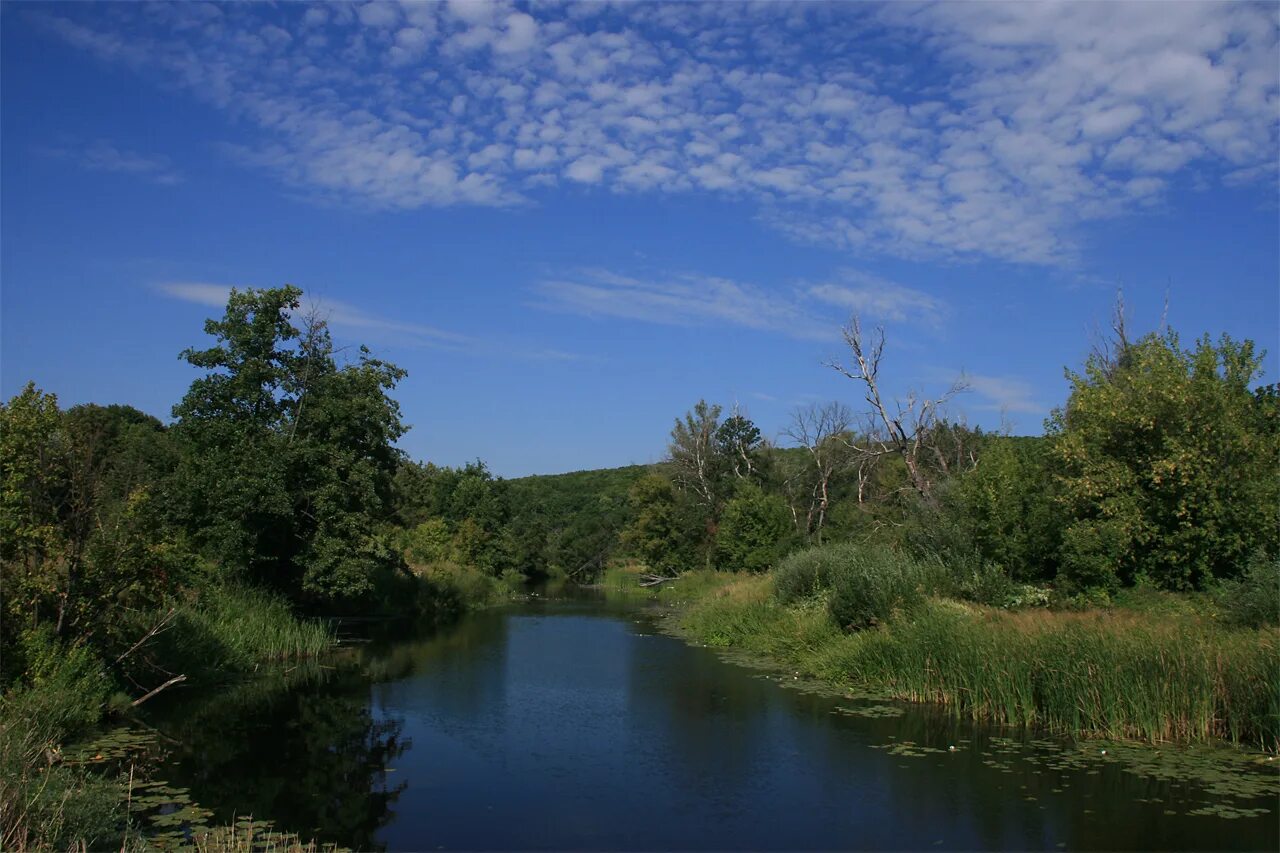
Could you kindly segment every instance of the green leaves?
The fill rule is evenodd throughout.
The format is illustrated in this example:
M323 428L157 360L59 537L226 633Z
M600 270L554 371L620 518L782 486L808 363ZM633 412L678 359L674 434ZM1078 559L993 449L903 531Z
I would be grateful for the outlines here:
M773 567L796 537L790 509L780 496L767 494L758 486L748 483L739 487L735 496L725 507L716 536L716 549L717 563L720 568L735 571L763 572Z
M1167 589L1203 588L1215 578L1237 576L1251 552L1260 549L1274 555L1279 545L1275 515L1280 497L1275 471L1280 464L1280 445L1274 425L1272 397L1250 393L1249 384L1259 374L1261 359L1251 342L1238 343L1224 335L1216 345L1205 335L1191 351L1181 347L1177 335L1171 332L1123 344L1114 357L1091 356L1082 374L1067 373L1073 388L1069 402L1050 420L1054 457L1060 468L1061 501L1070 518L1063 540L1061 578L1073 587L1110 587L1144 577Z
M398 404L387 395L406 373L393 365L374 358L362 347L355 362L339 366L325 322L314 316L304 317L302 329L293 325L302 291L287 285L279 289L232 291L223 319L206 322L205 331L217 339L210 349L184 351L183 358L205 371L173 411L178 421L173 430L183 457L172 486L178 515L196 543L225 570L320 605L355 601L371 594L377 574L399 570L399 558L378 538L379 527L391 517L392 480L401 455L393 444L404 432Z

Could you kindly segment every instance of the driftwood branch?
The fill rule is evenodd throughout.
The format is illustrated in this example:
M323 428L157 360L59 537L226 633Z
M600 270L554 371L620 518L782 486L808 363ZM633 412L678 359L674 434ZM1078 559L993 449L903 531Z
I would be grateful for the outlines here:
M654 575L644 575L640 584L641 587L650 587L659 585L663 583L675 580L677 578Z
M152 690L142 697L132 702L131 707L136 707L148 700L167 688L175 684L180 683L186 680L186 675L182 674L174 677Z
M178 611L174 608L167 613L132 646L118 657L114 660L113 666L118 664L153 637L159 633L166 629Z

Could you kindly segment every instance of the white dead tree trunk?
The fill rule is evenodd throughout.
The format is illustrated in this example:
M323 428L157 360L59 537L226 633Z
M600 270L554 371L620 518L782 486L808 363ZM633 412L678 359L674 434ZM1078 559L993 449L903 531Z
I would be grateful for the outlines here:
M675 421L668 449L668 459L672 463L676 482L682 488L692 492L709 509L714 509L716 502L716 473L717 451L715 437L719 424L720 406L701 401L681 419Z
M795 409L792 413L790 425L782 432L807 451L810 463L805 469L804 476L795 478L805 482L807 502L804 532L815 536L817 543L821 545L823 528L830 508L833 481L849 466L851 453L847 435L853 423L852 413L844 404L833 402L821 405L813 404ZM793 516L799 521L797 512L793 507Z
M855 314L841 332L852 357L850 363L834 359L827 364L843 375L862 384L876 428L863 444L851 441L851 446L859 455L872 456L895 454L903 459L911 486L925 502L934 503L933 484L923 458L926 453L932 455L935 429L942 420L943 407L953 397L969 388L963 377L957 380L939 397L930 400L911 390L904 401L898 399L886 400L879 383L879 369L885 343L884 328L878 325L869 337L864 335L859 317Z

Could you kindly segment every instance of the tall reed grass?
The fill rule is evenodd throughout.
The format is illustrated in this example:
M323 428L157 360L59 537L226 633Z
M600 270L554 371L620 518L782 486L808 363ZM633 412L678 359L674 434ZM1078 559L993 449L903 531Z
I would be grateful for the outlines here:
M156 638L156 654L170 670L178 672L224 673L249 670L259 663L315 656L329 648L334 642L333 630L323 622L300 618L286 601L263 590L231 585L214 585L201 590L198 598L184 604L180 607L172 628Z
M1142 614L1102 611L1069 613L1040 610L1012 613L933 598L908 613L900 612L881 627L846 634L829 620L821 593L784 605L772 594L766 578L738 580L696 600L675 617L676 628L698 642L744 649L842 686L872 688L905 700L940 703L958 716L1074 733L1152 741L1204 742L1220 739L1271 750L1280 746L1280 633L1274 629L1236 631L1193 616L1153 618Z
M60 743L97 723L111 685L102 666L87 646L63 644L49 632L33 632L24 639L29 681L0 695L0 851L59 850L113 846L121 837L125 823L122 787L116 781L61 762Z

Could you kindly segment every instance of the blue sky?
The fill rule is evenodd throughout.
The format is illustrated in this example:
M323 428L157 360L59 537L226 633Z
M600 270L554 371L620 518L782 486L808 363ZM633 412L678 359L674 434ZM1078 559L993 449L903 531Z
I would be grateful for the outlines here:
M412 429L401 444L414 457L453 465L479 456L507 476L658 460L673 419L701 398L743 407L768 435L778 435L794 406L837 398L861 409L859 389L822 363L840 355L839 327L853 312L888 329L883 381L894 394L937 392L963 370L973 386L951 409L972 424L1036 434L1067 392L1062 370L1081 364L1122 285L1136 330L1156 327L1168 292L1168 321L1187 338L1206 332L1252 338L1268 350L1266 382L1280 375L1280 220L1277 213L1280 6L1238 4L586 4L460 3L254 4L0 4L0 346L0 390L7 399L31 378L66 404L125 402L165 418L195 374L176 354L204 340L200 328L231 286L299 285L323 308L341 344L363 343L410 372L396 394Z

